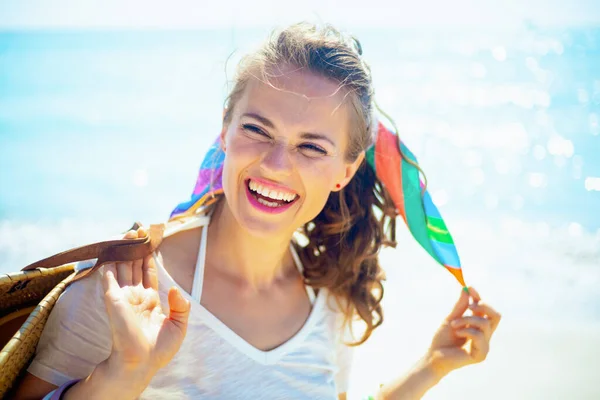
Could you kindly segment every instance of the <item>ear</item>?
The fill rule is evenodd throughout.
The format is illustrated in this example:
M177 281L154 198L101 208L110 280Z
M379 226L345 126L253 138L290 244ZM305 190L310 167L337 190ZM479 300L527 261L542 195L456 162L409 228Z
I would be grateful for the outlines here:
M339 181L334 183L337 185L338 183L340 186L339 188L335 187L331 191L340 191L349 183L364 160L365 158L365 153L363 150L359 155L355 161L351 163L346 164L344 177Z
M229 126L225 124L224 119L227 110L225 107L223 110L223 121L222 128L221 132L219 136L220 140L220 146L223 151L227 150L226 149L226 135L228 127Z

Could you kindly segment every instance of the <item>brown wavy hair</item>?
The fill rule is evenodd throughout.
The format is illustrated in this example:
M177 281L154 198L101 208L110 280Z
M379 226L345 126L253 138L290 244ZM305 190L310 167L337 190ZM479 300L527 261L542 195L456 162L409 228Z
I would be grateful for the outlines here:
M362 320L365 325L364 333L353 345L363 344L383 321L382 299L384 274L379 264L378 253L383 245L395 246L395 221L398 213L389 195L365 159L348 185L338 192L332 192L320 214L312 221L303 226L299 233L303 236L302 245L295 244L304 264L304 276L306 283L316 288L327 288L337 301L349 324L352 320ZM279 66L288 65L307 70L339 83L353 112L349 144L345 157L347 162L352 162L372 144L376 128L373 120L373 86L369 68L362 58L362 49L358 40L342 33L329 25L321 27L307 23L299 23L273 33L267 42L255 52L244 57L238 66L234 86L225 103L224 125L231 121L233 108L243 92L250 78L257 77L264 82L269 82L269 74Z

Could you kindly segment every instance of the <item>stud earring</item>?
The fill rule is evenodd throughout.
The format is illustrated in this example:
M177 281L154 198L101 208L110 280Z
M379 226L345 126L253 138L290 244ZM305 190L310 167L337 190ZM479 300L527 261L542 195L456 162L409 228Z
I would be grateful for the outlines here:
M336 188L339 189L341 188L341 185L340 184L336 184Z

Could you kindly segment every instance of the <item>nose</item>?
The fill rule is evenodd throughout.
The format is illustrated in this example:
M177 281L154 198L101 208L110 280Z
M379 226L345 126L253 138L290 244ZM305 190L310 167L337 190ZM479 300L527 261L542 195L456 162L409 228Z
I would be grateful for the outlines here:
M273 143L266 152L261 163L261 168L267 177L280 178L289 176L292 172L293 166L286 144L282 143Z

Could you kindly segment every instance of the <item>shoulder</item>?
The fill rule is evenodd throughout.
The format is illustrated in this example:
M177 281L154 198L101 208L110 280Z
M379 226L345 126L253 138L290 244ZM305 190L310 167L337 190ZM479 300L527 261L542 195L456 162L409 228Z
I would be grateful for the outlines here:
M326 312L330 320L329 326L332 331L333 345L332 349L336 371L335 376L335 380L338 393L344 393L348 391L350 377L351 367L353 363L354 355L354 348L348 344L355 342L352 330L352 318L346 315L347 304L347 300L338 298L329 293L326 289L320 289L327 292L323 293L327 298L325 303Z
M100 267L95 273L90 274L84 278L73 283L68 286L58 300L55 306L56 311L86 313L90 310L95 310L99 304L103 307L103 297L104 293L102 283L104 272L104 267ZM96 260L86 260L76 264L75 270L79 271L93 267Z
M202 242L205 238L203 234L207 228L209 220L206 216L200 215L181 219L169 221L166 225L165 234L163 240L155 253L159 275L159 285L162 278L173 281L184 289L187 293L191 293L195 269ZM166 282L170 284L173 282Z
M323 293L320 295L324 296L323 306L325 315L329 322L330 329L334 335L336 342L352 342L351 333L351 326L352 318L346 315L347 304L347 300L335 296L325 288L320 289Z
M68 286L58 299L53 308L45 325L44 332L41 338L41 345L48 341L63 340L61 337L66 329L70 334L90 334L95 336L96 333L107 331L109 324L104 301L104 291L102 283L105 268L101 267L94 273ZM94 265L94 260L78 263L76 269L84 269Z
M182 252L180 250L190 250L189 247L198 247L200 243L200 235L207 227L210 221L210 217L203 214L172 220L165 223L165 229L163 239L158 249L160 253Z
M63 292L52 309L43 330L38 343L35 356L28 368L29 372L40 379L58 386L71 379L84 377L89 374L97 364L108 357L112 344L109 321L104 302L104 293L102 285L103 267L99 270L83 279L72 284ZM87 267L86 263L81 263L78 268Z

